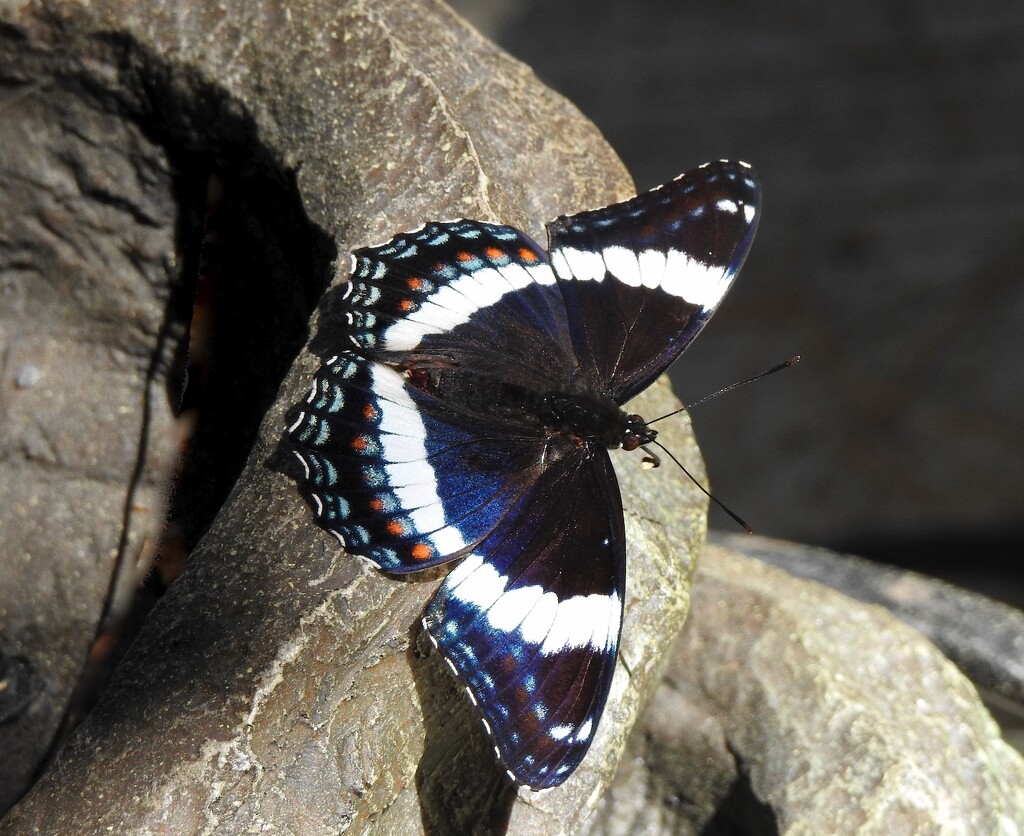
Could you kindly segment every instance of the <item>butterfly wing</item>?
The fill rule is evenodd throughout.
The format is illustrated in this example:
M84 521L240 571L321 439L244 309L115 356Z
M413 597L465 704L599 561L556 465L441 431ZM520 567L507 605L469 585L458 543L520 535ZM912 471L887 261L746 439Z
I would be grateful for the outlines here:
M754 171L745 163L722 161L706 164L658 188L620 204L557 219L548 225L550 260L562 290L573 346L592 385L608 392L622 405L664 372L704 326L731 285L748 252L755 231L761 192Z
M523 234L511 228L469 221L433 224L355 254L351 281L344 300L348 348L323 364L306 399L289 415L288 439L302 470L299 482L321 525L341 537L350 550L393 572L411 571L464 555L428 607L425 627L480 709L503 762L515 780L538 788L560 784L581 761L590 744L610 687L620 627L626 565L621 500L607 453L549 433L516 402L516 393L556 391L576 375L578 363L567 326L561 290L543 252ZM461 374L472 384L457 398L437 398L417 377L439 371ZM491 387L510 402L507 414L469 390Z
M624 593L625 543L621 502L610 460L603 449L589 452L579 448L543 470L500 524L447 578L427 609L424 625L447 661L464 682L484 718L500 759L515 780L538 790L562 783L581 762L589 747L608 694L616 659Z

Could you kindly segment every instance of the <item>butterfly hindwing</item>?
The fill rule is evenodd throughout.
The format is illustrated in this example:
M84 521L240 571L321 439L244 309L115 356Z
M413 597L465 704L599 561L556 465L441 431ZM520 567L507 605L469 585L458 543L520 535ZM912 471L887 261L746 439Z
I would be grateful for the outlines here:
M340 537L350 551L363 555L388 572L416 571L463 555L498 524L534 478L533 471L543 454L543 443L535 439L512 437L467 419L457 422L438 416L429 399L407 385L402 376L392 368L347 351L323 364L306 399L292 410L287 431L292 451L301 466L300 485L320 525Z
M512 512L476 550L453 570L427 608L425 623L429 634L468 689L483 716L502 762L516 781L538 789L562 783L583 758L590 745L607 697L614 669L621 621L625 566L625 543L621 502L608 454L602 449L589 454L581 450L569 454L540 474Z
M754 235L761 194L753 169L743 163L721 161L702 166L662 186L622 203L557 219L548 225L550 259L561 286L576 355L594 378L604 384L619 404L626 402L664 372L707 322L741 268Z

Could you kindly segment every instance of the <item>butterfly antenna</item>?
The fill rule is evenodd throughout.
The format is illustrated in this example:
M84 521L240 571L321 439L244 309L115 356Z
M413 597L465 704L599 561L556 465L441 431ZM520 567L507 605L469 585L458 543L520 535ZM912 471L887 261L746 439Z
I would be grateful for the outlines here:
M665 453L706 496L726 513L749 534L753 533L751 527L740 517L715 496L699 482L679 460L674 456L672 452L665 447L659 442L655 440L652 443ZM656 457L645 446L641 448L649 455Z
M712 393L699 398L686 406L664 415L646 422L649 425L688 410L692 410L695 406L738 388L756 381L794 365L800 361L800 356L796 355L768 369L762 371L753 376L741 381L733 383Z

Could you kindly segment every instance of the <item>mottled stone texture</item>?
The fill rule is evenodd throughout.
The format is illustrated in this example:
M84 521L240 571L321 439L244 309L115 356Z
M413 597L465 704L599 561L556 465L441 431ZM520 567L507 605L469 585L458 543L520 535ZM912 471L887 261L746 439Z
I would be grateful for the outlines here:
M185 329L167 318L178 279L174 261L174 201L167 153L136 124L108 111L91 91L58 80L64 70L49 44L7 28L0 33L0 382L0 710L0 810L16 799L50 747L108 603L121 587L129 595L160 531L164 510L164 484L176 454L165 386L167 368Z
M588 831L594 834L740 832L911 834L958 833L1015 834L1024 820L1024 759L1003 740L970 683L927 640L880 608L855 602L820 584L795 578L749 558L737 537L734 550L708 544L693 582L691 616L673 651L664 679L633 733L617 777ZM768 547L785 552L786 544L753 541L751 554Z
M740 550L746 555L779 568L792 575L825 584L854 599L883 607L933 642L986 696L990 705L999 708L1004 700L1006 711L1001 711L1005 737L1024 752L1019 706L1024 705L1024 612L981 595L927 576L890 567L854 556L769 538L711 532L709 541Z
M4 832L237 832L267 828L312 834L368 825L396 833L423 826L442 833L507 820L521 830L573 829L593 810L686 609L691 557L704 532L704 504L692 485L669 470L640 478L639 456L620 461L632 563L622 662L592 755L567 787L541 798L510 791L465 697L436 657L417 656L415 623L437 580L388 580L337 551L274 464L283 410L303 394L318 360L303 344L310 312L333 274L335 256L431 218L465 215L514 223L541 237L546 218L630 195L631 185L615 155L576 110L435 2L6 4L0 29L5 97L0 118L7 140L1 185L22 202L4 204L4 511L21 523L3 530L9 554L32 565L4 578L6 683L37 677L2 730L8 800L23 791L52 735L104 607L117 554L136 564L135 514L149 514L142 534L157 532L175 401L172 360L183 355L209 184L216 184L218 262L215 348L209 371L213 401L200 419L176 504L187 518L210 524L185 573L156 607L98 705L45 776L4 822ZM664 436L699 474L703 469L685 421ZM639 407L656 414L672 408L665 388L656 388ZM212 504L228 493L231 466L239 477L214 520ZM314 345L328 351L330 340L314 323Z

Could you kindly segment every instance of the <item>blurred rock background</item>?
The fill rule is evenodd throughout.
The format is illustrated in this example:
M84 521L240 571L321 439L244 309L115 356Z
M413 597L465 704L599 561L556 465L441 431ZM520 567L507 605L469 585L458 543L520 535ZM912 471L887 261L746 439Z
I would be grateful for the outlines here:
M583 0L452 0L459 12L570 99L600 127L632 171L639 189L652 187L705 160L737 156L757 166L766 196L759 234L743 274L709 327L672 371L677 394L686 402L798 352L804 357L799 367L698 408L693 418L716 493L761 533L849 551L942 577L1024 607L1024 324L1024 6L1000 0L967 5L896 2L839 6L796 0L782 4ZM730 530L730 520L713 512L712 526ZM493 102L493 119L502 119L502 102Z

